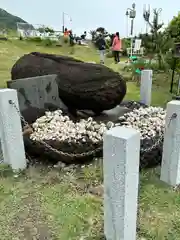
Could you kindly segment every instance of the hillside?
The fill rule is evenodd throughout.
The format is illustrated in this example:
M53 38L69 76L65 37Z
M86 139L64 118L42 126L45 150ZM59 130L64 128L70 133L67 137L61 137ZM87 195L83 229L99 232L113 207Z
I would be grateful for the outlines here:
M0 29L10 29L15 30L17 26L16 23L19 22L25 23L27 22L22 19L9 13L3 9L0 8Z

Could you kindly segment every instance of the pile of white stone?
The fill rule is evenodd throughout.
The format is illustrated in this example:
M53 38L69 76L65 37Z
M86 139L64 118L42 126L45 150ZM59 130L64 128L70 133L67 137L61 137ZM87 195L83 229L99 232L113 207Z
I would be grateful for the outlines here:
M119 119L121 124L127 127L131 127L139 131L140 131L141 139L149 139L154 137L160 135L164 134L165 124L165 120L166 112L163 108L159 107L154 107L142 108L142 107L138 109L135 109L131 112L129 112L125 114L121 117Z
M88 142L97 143L101 141L102 140L104 131L107 129L106 125L103 123L98 123L95 121L90 116L87 120L83 119L82 119L78 122L74 122L67 116L63 116L63 114L61 110L56 110L58 111L50 112L46 112L45 115L36 120L36 121L33 125L34 132L32 133L30 137L31 139L36 141L45 140L56 140L62 142L76 143L80 142L84 143Z
M99 123L95 121L90 117L87 119L82 119L77 122L73 122L68 116L64 116L61 110L59 110L52 112L46 112L45 115L36 120L36 121L33 125L34 132L30 136L31 139L36 141L47 140L54 140L62 142L77 143L86 143L90 142L94 143L98 143L102 141L104 132L115 125L119 125L129 127L131 127L140 131L141 139L149 139L155 136L160 135L164 133L165 119L166 112L162 108L158 107L149 107L147 108L139 108L125 114L121 117L119 117L119 124L113 124L111 121L107 124L100 122Z

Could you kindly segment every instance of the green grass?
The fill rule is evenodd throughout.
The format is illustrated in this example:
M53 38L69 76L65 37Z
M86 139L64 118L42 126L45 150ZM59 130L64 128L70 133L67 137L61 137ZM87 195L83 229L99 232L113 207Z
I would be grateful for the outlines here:
M18 177L13 175L6 167L0 169L0 240L34 239L63 240L97 240L101 239L103 226L103 215L102 196L97 196L90 194L89 189L93 186L97 186L102 183L102 170L98 161L94 161L93 165L89 165L75 171L68 172L57 168L37 167L31 167L22 175ZM164 184L159 180L160 168L142 172L140 176L140 186L138 227L137 238L149 240L176 240L180 239L180 196L179 192ZM6 87L6 81L10 79L10 71L12 66L21 55L32 51L37 51L68 55L70 50L68 47L49 47L37 46L33 43L29 43L17 41L0 42L0 87ZM154 76L153 83L152 104L164 106L171 98L169 91L169 77L161 74ZM99 61L98 53L94 49L77 46L73 56L86 61ZM135 83L129 82L128 87L127 99L139 100L139 88ZM106 65L124 74L120 65L115 65L111 59L107 59Z
M0 179L0 222L1 226L0 233L0 239L4 240L17 239L32 239L32 237L40 235L48 238L43 239L99 239L102 235L102 224L103 214L102 197L98 197L90 194L88 190L88 185L97 185L99 178L99 168L95 169L95 166L87 166L80 171L67 174L57 169L48 169L31 167L24 176L17 178L11 176ZM178 192L159 181L159 169L154 169L141 174L140 185L139 207L138 228L138 240L142 237L146 239L169 239L180 239L179 217L180 211L180 196Z
M0 60L1 64L0 69L0 87L6 87L6 81L11 80L11 69L13 65L17 60L20 57L30 52L37 51L59 54L68 55L75 57L84 61L93 62L99 62L99 56L98 51L94 50L93 48L89 48L80 46L75 46L75 50L73 55L70 54L70 48L66 46L60 47L51 47L39 46L34 43L16 40L10 40L6 42L0 41ZM154 76L154 80L156 84L153 88L152 99L152 105L165 105L171 98L171 94L170 96L168 86L170 75L163 80L161 74L158 78L161 80L157 80L157 76ZM140 100L140 95L139 86L131 82L128 82L128 92L125 99L129 99ZM114 64L112 59L106 58L106 65L116 71L120 71L126 78L130 79L129 73L123 72L121 65ZM156 85L160 83L160 87ZM166 87L163 87L165 83Z
M153 86L152 91L152 105L155 106L161 106L165 107L167 103L168 102L173 99L170 93L168 88L159 87L155 86ZM140 100L140 94L139 87L135 84L133 82L129 82L128 85L127 93L126 98L127 99Z

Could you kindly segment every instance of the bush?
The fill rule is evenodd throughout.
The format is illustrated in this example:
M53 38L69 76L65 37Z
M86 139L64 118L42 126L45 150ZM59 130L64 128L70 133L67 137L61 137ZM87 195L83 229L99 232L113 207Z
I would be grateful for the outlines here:
M155 62L146 62L148 61L142 58L139 58L137 61L132 63L125 67L124 68L125 71L130 72L131 72L132 76L132 77L136 82L137 77L141 76L139 75L140 74L135 71L138 69L151 69L155 72L159 72L160 71L158 62L154 61ZM164 65L164 69L166 69L165 67Z
M128 56L126 47L125 49L122 49L122 56Z
M174 65L174 58L172 52L167 52L165 56L165 61L170 69L173 69ZM179 57L176 61L176 71L179 71L180 67L180 61Z
M111 39L106 39L106 49L110 49L111 45Z
M129 38L123 38L122 41L122 48L125 49L130 48L131 44L131 39Z
M112 58L113 56L113 52L112 51L108 51L106 54L107 59L108 58Z
M42 42L42 41L41 37L30 37L32 38L27 38L28 41L36 42L37 43Z
M47 46L51 46L57 42L55 40L51 40L50 38L43 39L40 37L31 37L33 38L28 38L27 41L35 42L36 43L40 43L40 45Z
M171 68L173 63L173 59L169 57L169 61L171 62L167 63L167 59L165 59L166 61L161 67L161 68L160 70L159 65L157 59L151 60L148 61L142 58L140 58L135 62L130 64L129 66L125 67L125 70L135 72L137 68L139 68L143 67L145 69L151 69L156 72L162 71L166 71L169 67ZM170 64L172 65L169 65Z
M43 45L48 46L52 46L54 42L50 39L48 37L47 39L43 39L42 42Z

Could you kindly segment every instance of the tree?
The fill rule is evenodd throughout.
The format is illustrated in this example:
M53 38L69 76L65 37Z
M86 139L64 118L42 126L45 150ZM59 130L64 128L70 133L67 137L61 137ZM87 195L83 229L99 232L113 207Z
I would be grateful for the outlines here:
M92 41L94 41L96 37L96 30L91 30L90 33L92 37Z
M180 11L177 16L174 16L172 20L170 22L166 30L168 35L170 36L173 42L172 46L172 50L173 50L175 46L174 47L174 43L179 43L180 41ZM171 69L175 68L174 67L174 62L173 51L172 51L167 54L167 61ZM176 71L180 72L180 59L178 59L180 58L176 59Z
M167 30L169 34L173 39L176 42L180 42L180 13L179 11L178 16L174 16L170 23L169 24Z
M44 27L39 27L37 30L41 33L46 33L44 32L49 33L53 34L54 32L54 30L48 27L42 26Z
M151 29L151 34L146 34L144 37L143 42L144 46L148 52L152 54L153 53L157 55L159 68L161 69L165 64L164 58L163 54L172 46L172 41L170 40L170 36L168 35L166 31L161 31L162 27L163 27L164 23L159 23L159 16L161 12L161 9L154 9L153 12L153 19L151 23L150 20L150 11L147 15L146 10L143 15L143 16L145 20L149 25Z
M44 33L45 32L44 27L40 27L36 30L40 32L38 33Z
M103 34L107 33L104 27L99 27L96 29L97 30L95 31Z
M53 34L55 32L52 28L46 27L44 28L46 29L44 29L46 33L50 33Z

